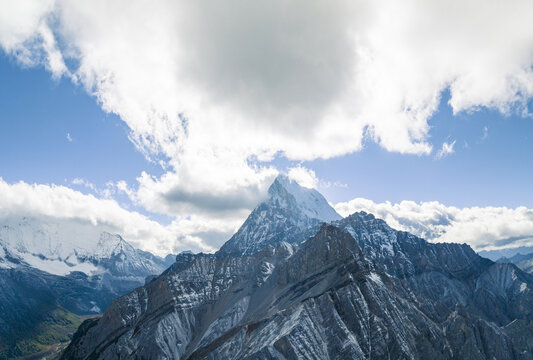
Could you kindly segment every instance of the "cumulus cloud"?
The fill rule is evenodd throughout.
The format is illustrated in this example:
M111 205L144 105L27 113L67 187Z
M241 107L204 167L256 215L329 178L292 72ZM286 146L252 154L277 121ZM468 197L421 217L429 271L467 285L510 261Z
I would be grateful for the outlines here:
M444 242L467 243L476 250L491 250L509 247L528 246L533 245L533 209L519 207L514 209L505 207L482 207L460 208L444 205L438 202L426 202L418 203L411 201L404 201L394 204L389 202L377 203L367 199L357 198L347 202L342 202L335 205L336 211L344 217L356 211L365 211L374 214L378 217L384 219L391 227L410 232L434 242Z
M23 51L25 47L30 45L26 42L39 35L39 27L45 21L45 17L53 11L54 4L54 0L45 0L41 1L35 0L23 0L15 2L2 1L1 6L3 10L0 14L0 41L4 49L9 52L18 52Z
M168 172L160 178L155 178L144 171L138 179L138 190L130 193L130 198L150 211L160 213L171 214L176 216L194 214L221 218L236 217L240 218L264 198L268 188L273 181L278 171L271 167L265 167L259 170L254 166L248 166L244 164L238 158L222 160L217 157L206 156L205 161L188 161L182 164L179 172Z
M389 150L416 153L429 153L427 120L436 110L442 90L449 88L451 92L450 104L456 112L486 106L508 111L515 105L523 105L533 92L533 30L527 15L532 11L530 2L515 0L504 4L494 1L452 1L448 2L411 0L406 2L380 1L287 2L282 0L267 3L162 1L155 3L136 1L51 1L45 2L27 0L18 5L8 2L3 6L5 19L0 34L2 48L13 54L33 53L32 43L45 44L41 28L46 27L62 44L61 55L79 62L72 70L74 77L96 96L105 110L119 114L132 130L132 138L149 153L161 153L174 159L190 148L190 157L202 158L198 151L206 146L215 154L236 149L235 153L268 159L279 150L290 158L299 160L340 155L360 149L365 127L373 138ZM43 62L54 68L50 59L44 57Z
M197 251L212 251L220 245L220 237L226 239L234 230L234 225L215 220L201 219L193 217L177 219L170 224L165 226L158 223L137 212L125 210L116 201L109 199L100 199L92 195L88 195L63 186L30 184L23 182L9 184L0 178L0 221L17 217L28 217L40 219L47 223L58 221L64 226L70 224L75 227L92 227L96 232L103 231L120 234L138 248L162 255L190 249ZM99 241L96 236L93 241ZM212 231L215 227L219 231Z
M49 17L54 9L54 0L37 1L33 0L22 0L17 2L4 1L0 2L0 7L2 11L0 15L0 45L7 52L13 54L22 65L27 66L44 65L51 72L52 76L56 79L69 72L63 60L63 56L57 45L56 37L48 25Z
M375 1L332 0L249 2L237 1L129 1L3 0L0 5L0 46L24 65L43 65L56 77L65 75L95 97L104 110L118 114L131 130L130 138L147 157L162 164L167 173L158 178L142 173L131 197L149 210L183 217L189 215L227 217L235 218L263 196L269 181L276 171L268 164L276 155L299 161L338 156L360 150L364 137L369 137L388 150L404 153L427 154L433 152L427 121L437 110L444 89L450 92L449 104L455 113L487 107L506 113L527 113L527 101L533 95L533 24L528 17L533 11L533 2L520 0L500 1L379 0Z

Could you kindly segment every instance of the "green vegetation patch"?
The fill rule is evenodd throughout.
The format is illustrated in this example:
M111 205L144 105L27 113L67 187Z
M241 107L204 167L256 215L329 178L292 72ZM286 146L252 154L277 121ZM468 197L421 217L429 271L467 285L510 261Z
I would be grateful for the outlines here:
M9 335L0 338L0 359L7 359L24 357L33 354L43 352L49 352L52 348L56 348L58 344L67 343L71 340L72 335L77 329L83 320L83 317L74 314L61 307L57 307L46 315L44 319L38 323L31 329L24 328L15 330Z

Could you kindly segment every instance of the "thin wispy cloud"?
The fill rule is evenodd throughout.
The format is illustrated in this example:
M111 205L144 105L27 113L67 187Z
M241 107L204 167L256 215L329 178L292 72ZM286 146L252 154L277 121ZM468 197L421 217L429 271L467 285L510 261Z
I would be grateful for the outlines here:
M66 133L66 138L68 142L72 142L73 140L73 139L70 134L71 133Z
M489 130L487 126L486 125L483 129L483 133L481 139L481 141L483 141L487 139L489 135Z
M440 160L454 153L455 151L454 146L455 148L456 140L455 140L451 142L444 142L442 145L441 149L438 150L435 157Z
M80 178L76 178L71 181L72 186L73 185L76 185L83 186L92 190L96 190L96 189L95 185L88 181L84 179Z

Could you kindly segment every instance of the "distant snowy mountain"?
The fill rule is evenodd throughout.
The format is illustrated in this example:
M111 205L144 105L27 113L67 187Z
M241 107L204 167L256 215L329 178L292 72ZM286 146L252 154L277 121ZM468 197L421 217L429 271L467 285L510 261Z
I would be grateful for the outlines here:
M229 253L252 254L257 252L268 245L275 247L282 242L294 243L298 244L312 236L322 222L331 222L342 218L329 204L325 198L317 191L313 189L304 188L284 175L279 175L268 190L268 198L256 207L235 235L219 249L221 253Z
M477 252L481 256L489 259L495 261L499 260L501 258L511 258L518 254L528 254L533 253L533 247L529 246L521 246L523 247L508 248L496 250L485 250Z
M525 254L518 253L513 256L508 258L506 257L502 257L497 260L498 263L510 263L514 264L524 271L531 274L533 273L533 253L529 253Z
M159 257L133 247L119 235L104 232L94 239L83 238L84 246L79 239L70 238L64 243L60 242L66 239L65 228L55 227L47 223L39 224L38 220L25 218L20 221L2 225L0 229L0 270L5 270L6 278L15 274L33 274L32 276L42 279L42 288L60 289L69 284L68 297L62 292L55 293L60 304L68 310L80 315L101 313L110 303L115 298L130 291L135 288L144 284L147 277L159 275L174 263L176 256ZM0 304L1 308L10 304ZM0 292L3 285L0 281Z
M67 275L72 272L78 271L90 276L107 273L115 277L138 278L136 282L141 286L144 282L144 278L149 275L159 274L173 263L174 257L168 258L162 258L141 250L134 248L119 235L105 232L99 232L93 227L83 224L76 226L71 223L56 221L44 221L29 217L6 219L0 225L0 267L6 268L15 266L20 261L38 269L56 275ZM11 257L17 259L16 263L2 256L7 251Z
M3 244L20 253L25 253L38 254L48 259L56 259L65 260L77 254L84 255L94 254L98 252L98 242L101 232L99 228L87 223L77 223L73 221L63 221L60 219L54 219L27 217L11 217L9 218L3 218L0 222L0 240Z
M100 314L118 297L144 284L146 277L159 275L174 263L176 256L170 255L164 258L136 249L119 235L95 231L94 227L84 225L72 226L72 222L64 224L59 221L43 221L27 217L16 219L9 219L0 224L0 359L24 356L54 342L68 340L68 334L76 328L81 316Z

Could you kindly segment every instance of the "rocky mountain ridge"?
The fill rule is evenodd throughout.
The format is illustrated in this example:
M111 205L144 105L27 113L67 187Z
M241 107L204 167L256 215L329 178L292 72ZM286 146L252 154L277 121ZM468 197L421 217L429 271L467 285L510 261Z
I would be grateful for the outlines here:
M297 224L304 224L310 217L287 212L292 219L272 218L260 214L278 215L287 208L272 201L270 210L264 203L255 209L228 246L217 253L178 256L176 263L156 279L113 302L102 318L84 322L63 355L64 359L111 359L122 358L143 359L408 359L529 359L533 354L533 277L511 264L498 264L479 256L466 244L432 244L409 233L394 230L383 221L363 212L325 224L310 223L310 228L297 230ZM304 235L313 230L311 238Z

